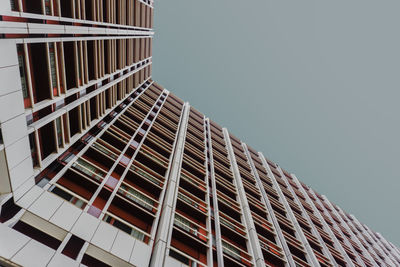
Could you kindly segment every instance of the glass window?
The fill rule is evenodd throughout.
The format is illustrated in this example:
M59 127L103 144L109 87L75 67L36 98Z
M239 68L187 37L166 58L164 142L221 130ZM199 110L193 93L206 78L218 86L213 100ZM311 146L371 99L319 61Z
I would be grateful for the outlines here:
M63 145L63 137L61 123L61 117L58 117L56 120L56 130L57 134L58 146L61 148Z
M51 74L52 84L53 94L54 96L58 96L58 89L57 80L58 82L57 75L57 69L55 57L55 52L54 45L53 43L49 43L50 64ZM46 5L46 9L47 11L47 7Z
M30 99L29 94L27 83L26 74L25 62L24 49L22 44L18 44L17 47L18 55L18 59L20 75L21 84L24 101L24 104L25 108L31 107L31 103Z

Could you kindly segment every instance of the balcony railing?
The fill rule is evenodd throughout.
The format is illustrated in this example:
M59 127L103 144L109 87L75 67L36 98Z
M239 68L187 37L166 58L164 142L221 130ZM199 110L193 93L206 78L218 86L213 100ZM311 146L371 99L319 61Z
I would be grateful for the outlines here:
M222 248L224 253L232 258L237 261L238 261L247 266L251 266L252 265L251 261L251 257L247 252L235 245L228 241L226 241L223 237L222 239Z
M203 227L202 227L196 223L182 215L181 215L177 213L175 215L174 221L174 225L175 225L186 232L193 236L199 241L202 243L207 246L208 242L208 231Z
M233 220L229 217L224 214L224 213L221 212L219 213L220 223L235 232L241 235L245 238L247 239L246 235L245 228L242 224L237 222L238 221Z
M158 175L155 175L152 171L151 173L145 170L146 169L148 169L138 162L133 162L135 163L130 166L130 171L139 175L143 178L158 186L163 186L163 178Z
M118 194L119 193L127 198L132 201L138 204L144 208L152 212L152 213L156 213L158 205L158 201L150 197L136 189L126 184L121 184L121 185L118 190Z
M204 191L206 191L206 185L203 181L196 177L195 179L194 176L188 175L187 175L186 171L182 170L181 173L181 178L182 178L196 187Z
M93 179L100 183L101 183L107 173L99 168L94 166L93 165L82 158L80 158L71 166L73 167L79 171L83 173Z
M263 238L262 236L258 235L258 236L260 243L261 248L265 249L267 252L281 259L284 259L284 256L281 248L272 242L267 239Z
M143 154L146 157L155 162L161 166L168 168L168 160L165 160L165 158L156 153L145 146L142 146L140 150L139 149L139 153Z
M150 235L137 227L122 219L115 215L110 213L111 212L106 212L106 214L103 219L103 221L105 221L116 227L121 230L127 233L133 237L147 244L150 240Z
M207 205L201 200L193 195L189 193L185 190L181 188L180 187L180 192L178 192L178 199L179 199L191 206L193 208L205 214L207 213ZM197 200L192 200L195 199Z
M118 155L113 152L109 149L99 143L100 140L98 140L94 143L93 143L91 147L113 160L117 160L118 156Z

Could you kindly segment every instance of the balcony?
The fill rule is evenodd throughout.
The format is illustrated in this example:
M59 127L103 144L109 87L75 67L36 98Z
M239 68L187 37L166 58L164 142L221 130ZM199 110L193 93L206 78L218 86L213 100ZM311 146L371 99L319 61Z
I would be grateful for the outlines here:
M173 124L177 125L179 122L179 115L166 111L165 107L165 103L164 106L161 110L158 116L159 119L163 119L164 121L168 121Z
M290 244L300 250L303 251L304 254L305 252L304 248L302 244L298 239L293 236L289 234L285 231L282 231L283 235L284 236L287 243Z
M115 121L114 125L123 131L129 136L133 136L135 132L139 125L134 122L131 120L127 121L126 116L122 115Z
M217 194L218 200L223 203L231 209L235 210L235 211L240 213L241 211L241 209L239 203L235 200L232 199L218 190L216 190Z
M259 241L261 248L262 248L265 260L266 260L271 263L271 261L274 262L276 262L270 257L275 258L279 261L282 265L285 260L284 259L284 255L282 249L274 243L260 236L258 236Z
M194 132L195 130L200 136L204 136L204 126L202 122L201 123L196 120L191 116L189 115L188 127L192 128Z
M286 216L286 210L284 206L280 202L273 198L268 195L268 198L270 202L272 207L274 210L275 211L282 215L282 216Z
M207 204L200 199L191 194L185 190L181 188L180 187L178 194L178 201L176 205L176 208L188 214L197 220L202 221L200 222L205 222L205 221L207 217Z
M212 145L213 150L216 150L222 155L224 156L221 158L227 158L228 154L228 153L225 147L216 142L215 143L213 140Z
M154 214L158 211L157 210L159 203L158 201L139 190L127 184L121 184L117 192L120 196L122 196L126 198L130 201L135 203L146 209L152 213Z
M211 134L213 135L211 135L213 142L214 143L223 147L225 147L225 142L223 137L221 138L220 136L216 135Z
M135 130L139 127L139 123L134 120L133 120L124 114L121 114L119 118L118 119L122 124L123 122L125 126L131 128L132 131L137 131ZM91 105L92 107L92 102Z
M224 238L220 241L222 241L222 248L225 256L226 256L232 260L234 260L232 261L238 265L236 266L252 266L251 260L251 256L245 251L237 246L232 244L231 243L224 240ZM228 264L227 266L233 266ZM225 258L224 261L225 263Z
M315 250L313 250L314 253L317 259L321 266L333 266L330 260L321 253Z
M164 177L162 176L150 169L146 166L137 161L134 161L129 170L135 174L136 174L142 179L160 188L164 185Z
M186 143L185 145L184 154L185 154L194 160L199 164L202 166L206 165L205 164L205 157L204 153L198 153L197 151L193 151L193 150L187 148Z
M219 214L220 224L238 233L243 237L245 238L246 236L245 228L243 224L233 219L221 212Z
M198 197L203 200L205 200L206 190L206 186L204 182L197 178L193 178L183 172L181 172L181 178L179 183L181 187L190 192Z
M173 122L172 121L167 119L161 115L159 118L160 114L159 117L158 115L155 121L155 124L159 125L159 126L164 128L166 130L172 133L175 133L177 131L178 125L177 123Z
M109 127L108 130L118 137L122 139L126 142L129 142L133 134L131 135L126 132L122 130L118 127L117 128L116 123L115 123Z
M292 255L294 261L296 265L296 266L305 267L311 267L311 265L310 265L304 260L303 260L300 258L294 255Z
M147 154L141 151L139 151L139 152L136 156L135 160L143 165L144 165L149 169L150 169L154 172L163 177L165 176L167 169L167 167L161 164Z
M85 208L88 202L88 200L82 197L63 186L58 184L51 186L48 191L53 193L64 199L77 207L81 209Z
M193 242L191 238L187 236L184 232L178 231L174 228L169 255L174 258L183 263L182 265L190 266L203 267L207 267L207 250Z
M204 140L202 137L201 139L195 136L189 132L186 132L186 139L188 142L189 140L191 144L195 146L201 151L203 150L204 146Z
M201 226L190 219L182 215L183 214L176 213L175 216L174 221L174 225L179 229L177 230L183 231L190 235L194 240L202 245L207 246L208 246L208 233L207 229Z
M93 194L103 179L106 173L106 171L99 166L103 165L95 163L92 159L78 159L76 164L75 162L72 168L67 170L63 175L57 182L62 185L79 195L84 197L86 199L90 199ZM100 175L104 175L103 177Z
M169 162L169 160L162 155L158 153L152 149L145 145L142 145L140 150L138 151L147 157L154 161L158 164L166 168L168 168Z
M132 121L137 122L135 123L140 124L144 119L146 114L141 111L140 111L136 109L131 106L122 114Z
M192 172L193 173L201 177L203 177L206 175L205 168L204 164L200 164L200 163L194 160L189 156L187 154L183 154L183 163L186 163L184 164L189 165L185 167L189 170L190 168Z
M181 112L181 108L179 108L172 104L169 100L169 99L164 103L165 113L174 118L177 117L179 117Z
M326 244L326 246L331 254L335 259L337 261L344 263L345 261L345 260L339 251L329 244Z
M77 161L71 166L79 172L87 176L92 179L98 183L101 183L104 178L107 174L107 171L106 171L98 166L96 166L83 158L78 158Z
M225 153L221 153L219 150L215 149L214 151L213 149L213 154L214 158L218 158L218 161L222 163L222 162L226 163L224 165L229 168L230 164L227 158L227 154Z
M216 181L216 189L220 191L231 198L231 199L236 200L237 195L235 187L234 187L226 182L225 182L219 178L218 178L214 181Z
M120 151L124 150L124 149L126 145L129 141L129 139L124 139L119 137L118 134L119 133L116 133L111 130L107 130L107 131L103 133L103 134L100 138L107 143Z
M133 201L130 200L124 196L117 194L112 201L107 211L115 217L119 218L122 222L127 223L134 226L138 228L144 232L149 233L151 232L152 225L155 218L154 214L146 208Z
M204 156L204 145L203 143L202 149L198 149L200 148L194 146L188 142L186 140L185 145L185 151L191 151L189 152L195 155L199 158L203 158Z
M220 171L222 170L218 168L214 168L215 174L218 175L219 175L227 181L233 184L233 174L230 172L228 173L224 171ZM216 161L212 162L215 163L215 162Z
M231 166L227 158L222 156L221 158L221 154L217 153L213 153L215 154L213 155L213 159L216 161L222 166L228 169L230 169L230 165ZM215 150L213 150L213 152L217 151Z
M108 212L107 212L103 219L103 220L117 228L125 232L135 238L147 244L150 240L150 235L146 232L133 225L122 219Z
M241 212L235 211L237 210L232 209L224 203L223 202L219 202L218 205L220 215L222 212L224 216L225 214L225 218L231 218L231 220L235 220L238 223L242 224L241 217Z
M273 188L269 185L263 182L262 181L263 185L263 186L267 194L268 195L272 197L277 200L279 200L279 196L275 189Z
M187 128L187 131L191 133L194 136L200 140L203 140L204 138L204 133L203 131L199 131L198 129L194 127L189 124Z
M164 127L157 123L154 123L152 126L152 130L153 130L161 134L162 134L163 137L169 139L172 144L175 137L175 133L168 130Z
M162 147L170 152L172 151L172 145L166 141L162 139L159 135L150 130L147 135L146 139L150 139L151 140L155 143L161 147Z
M161 139L165 144L165 142L169 144L168 148L169 147L173 148L172 147L172 146L174 143L175 139L175 135L173 136L169 136L165 134L165 133L161 131L157 128L151 127L151 128L149 132L155 133L154 134L160 138L157 139Z

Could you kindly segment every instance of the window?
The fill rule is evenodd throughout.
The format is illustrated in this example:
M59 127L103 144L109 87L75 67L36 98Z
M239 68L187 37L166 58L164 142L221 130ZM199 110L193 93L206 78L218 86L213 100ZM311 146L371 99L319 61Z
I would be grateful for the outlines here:
M33 166L36 167L39 165L39 160L37 150L35 135L35 133L31 133L30 135L29 133L29 138L31 154L32 159L33 163Z
M58 96L58 85L57 72L57 68L55 56L55 50L54 45L53 43L49 43L49 47L50 63L50 68L52 83L53 96ZM46 5L46 9L48 8Z
M153 209L154 201L140 192L134 189L123 184L120 187L119 192L130 200L151 211Z
M86 202L85 202L79 198L78 198L54 185L51 187L50 187L49 191L55 194L71 203L79 208L83 209L86 206Z
M228 243L223 240L222 241L223 251L227 254L231 256L236 259L241 260L240 256L240 250Z
M63 146L63 136L61 122L61 117L59 117L55 120L56 126L56 130L58 145L59 148L62 148Z
M94 166L87 161L80 158L73 164L73 168L74 167L85 174L95 179L100 182L101 182L104 177L105 177L106 173L102 170Z
M22 91L24 100L24 104L25 108L27 108L31 107L31 102L28 89L26 74L25 61L25 57L23 44L18 44L17 46L18 58L20 75Z
M118 220L117 220L109 215L105 215L103 220L110 224L127 233L135 238L139 240L144 241L145 237L146 236L142 233L123 223Z

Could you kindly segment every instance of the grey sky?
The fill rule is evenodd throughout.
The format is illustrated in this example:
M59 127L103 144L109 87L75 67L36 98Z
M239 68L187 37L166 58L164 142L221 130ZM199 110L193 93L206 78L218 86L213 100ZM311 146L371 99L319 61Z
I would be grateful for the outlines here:
M400 90L400 1L340 0L333 1L237 0L205 0L199 1L177 0L155 2L155 35L153 51L153 76L155 80L223 126L247 143L289 171L296 174L298 178L334 202L395 244L400 245L400 177L399 173L400 129L399 108Z

